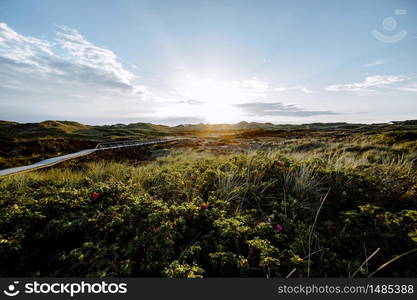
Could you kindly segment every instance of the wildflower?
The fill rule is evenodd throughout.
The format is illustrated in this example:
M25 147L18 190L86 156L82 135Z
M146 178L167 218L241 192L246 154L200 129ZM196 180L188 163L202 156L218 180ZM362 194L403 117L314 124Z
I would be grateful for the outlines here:
M258 177L262 177L264 175L261 173L257 173L256 176Z
M279 224L276 224L274 227L274 229L278 232L282 231L283 230L283 226Z
M91 194L91 198L94 200L96 200L100 197L100 193L96 192L94 192Z
M204 210L209 208L209 205L206 203L201 203L200 208Z
M298 255L296 254L295 253L291 259L292 262L298 264L296 263L301 263L305 261Z
M192 175L191 178L194 182L196 180L196 176Z
M278 161L277 160L276 165L280 167L284 167L285 166L284 162L280 161Z

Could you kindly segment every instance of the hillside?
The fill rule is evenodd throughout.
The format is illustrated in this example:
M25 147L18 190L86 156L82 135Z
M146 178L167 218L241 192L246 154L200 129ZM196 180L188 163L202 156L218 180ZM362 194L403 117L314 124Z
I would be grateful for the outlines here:
M379 124L320 123L296 125L246 122L240 122L236 124L186 124L173 127L148 123L119 124L98 126L84 125L76 122L66 121L46 121L39 123L21 123L5 121L0 121L0 169L8 168L36 162L43 159L94 147L98 143L103 141L126 140L137 140L169 136L185 136L205 138L216 138L232 140L241 138L246 139L268 138L297 139L305 137L347 137L353 135L375 135L386 132L397 131L417 131L417 122L412 120Z
M5 121L0 121L0 169L18 166L33 163L48 158L95 147L97 143L105 141L126 140L139 140L159 137L177 135L176 131L169 127L147 123L134 123L126 125L122 124L99 126L92 126L70 121L46 121L38 123L21 123Z
M147 123L135 123L127 125L122 124L112 125L96 126L84 125L76 122L68 121L45 121L38 123L21 123L4 121L0 121L0 138L15 138L26 139L55 137L72 138L77 138L96 141L101 141L109 139L128 139L145 137L151 135L166 135L171 133L169 127Z
M365 124L354 124L341 122L337 123L314 123L297 125L248 122L243 121L235 124L203 124L205 123L178 125L173 127L148 123L140 123L120 124L96 126L86 125L70 121L45 121L38 123L20 123L0 120L0 138L20 138L24 139L54 137L79 138L97 141L102 141L104 137L111 140L116 139L124 139L141 138L149 136L155 136L172 135L188 133L211 132L249 131L256 130L262 131L287 130L309 130L332 131L341 131L364 132L399 130L417 130L417 120L399 121L387 123Z

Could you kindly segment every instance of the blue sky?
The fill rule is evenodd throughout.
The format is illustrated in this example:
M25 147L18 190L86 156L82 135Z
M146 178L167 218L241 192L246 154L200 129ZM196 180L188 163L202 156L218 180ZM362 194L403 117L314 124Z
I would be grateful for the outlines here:
M0 0L0 119L30 122L48 119L73 120L91 124L125 123L142 121L174 125L182 123L208 122L213 123L248 121L283 123L331 122L340 121L373 123L417 118L417 1L209 1L25 1Z

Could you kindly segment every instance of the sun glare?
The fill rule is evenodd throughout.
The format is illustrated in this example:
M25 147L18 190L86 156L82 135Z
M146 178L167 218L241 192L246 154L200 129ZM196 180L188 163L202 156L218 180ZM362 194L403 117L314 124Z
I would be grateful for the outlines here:
M224 123L233 123L243 120L239 110L234 106L229 104L213 103L214 104L209 104L201 106L201 115L203 116L207 123L215 124Z
M195 77L188 76L184 78L176 81L175 86L178 93L182 98L186 99L182 105L177 105L170 108L175 110L178 115L187 115L198 116L207 123L231 123L238 122L244 119L244 116L236 104L248 101L253 95L251 94L252 90L238 81L220 80L195 76ZM243 84L248 84L245 81Z

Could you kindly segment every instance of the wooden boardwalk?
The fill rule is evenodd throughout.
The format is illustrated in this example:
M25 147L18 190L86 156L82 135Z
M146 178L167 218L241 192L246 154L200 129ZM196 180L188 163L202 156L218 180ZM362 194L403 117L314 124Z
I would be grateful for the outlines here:
M97 151L106 150L116 149L128 147L135 147L148 145L165 143L179 140L181 139L175 138L167 138L165 139L159 139L143 141L127 141L109 142L99 143L96 147L92 149L88 149L73 153L61 156L55 157L40 161L36 163L29 165L24 166L5 169L0 171L0 176L3 176L26 172L48 167L68 160L77 158L88 155Z

